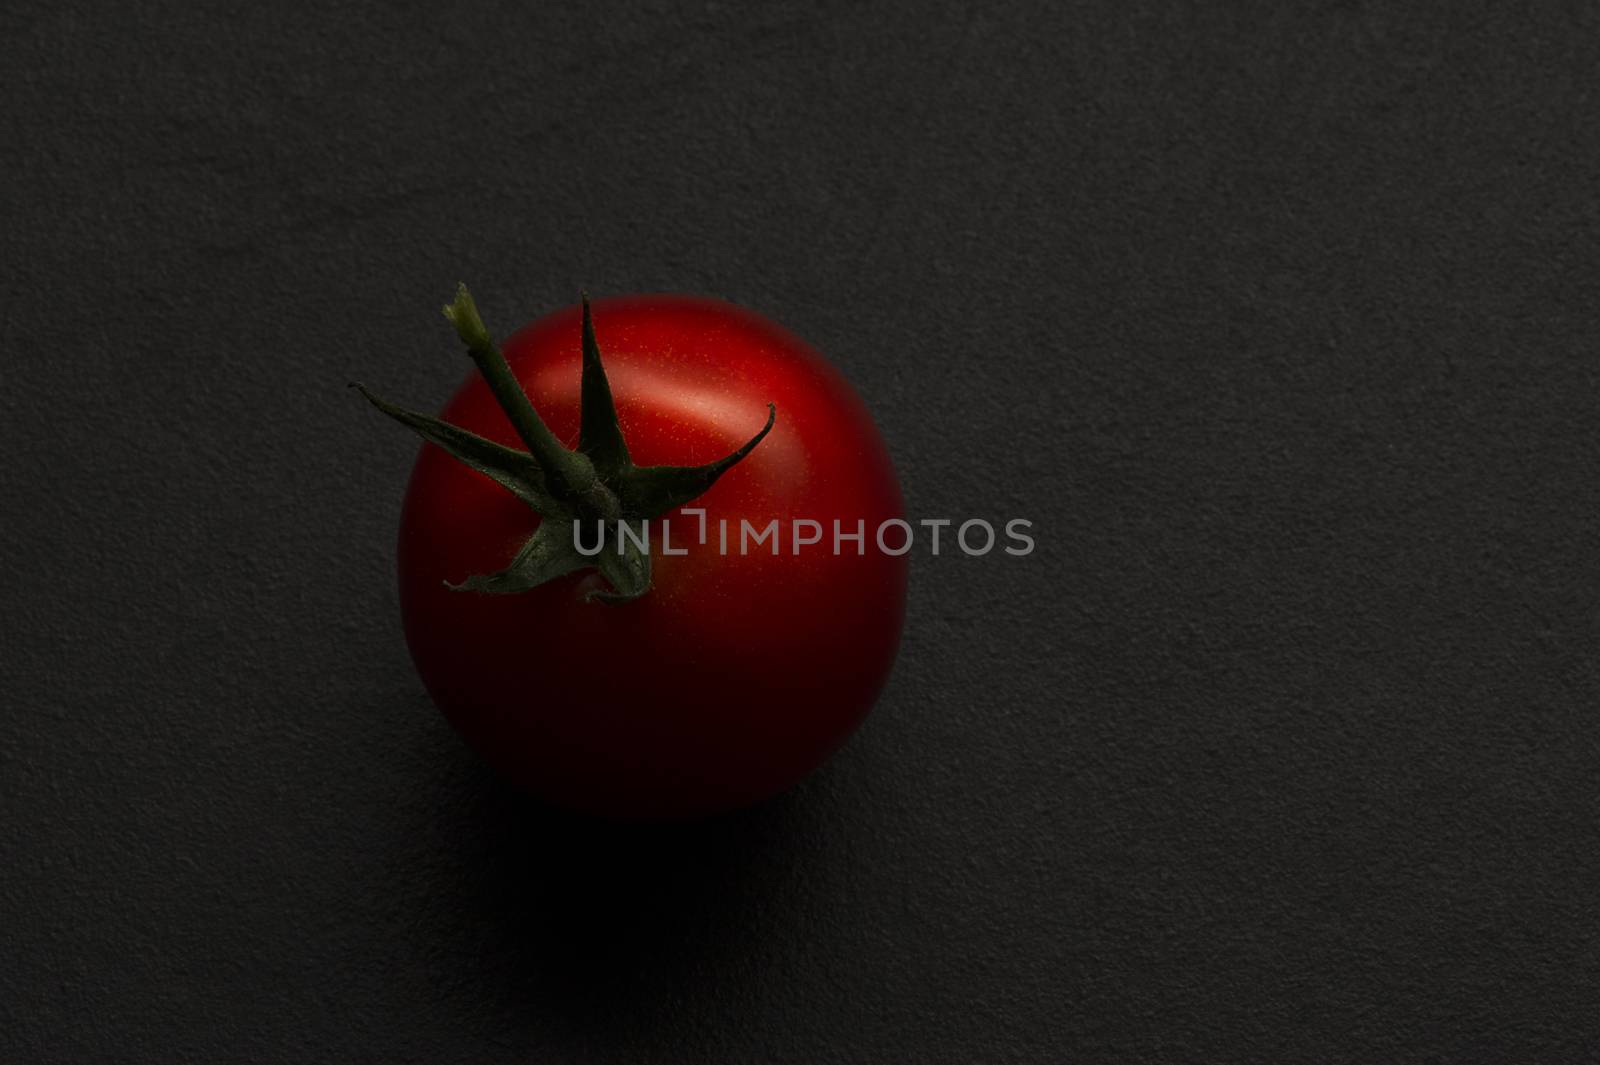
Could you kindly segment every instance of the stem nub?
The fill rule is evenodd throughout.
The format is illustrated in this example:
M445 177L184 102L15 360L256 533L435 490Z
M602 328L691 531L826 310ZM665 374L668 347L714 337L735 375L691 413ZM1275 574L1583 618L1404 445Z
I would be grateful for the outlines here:
M567 450L549 429L535 409L487 330L467 287L461 283L452 302L443 308L506 415L545 474L551 493L560 498L578 501L596 511L597 516L610 520L618 516L615 498L600 482L590 461L580 453Z

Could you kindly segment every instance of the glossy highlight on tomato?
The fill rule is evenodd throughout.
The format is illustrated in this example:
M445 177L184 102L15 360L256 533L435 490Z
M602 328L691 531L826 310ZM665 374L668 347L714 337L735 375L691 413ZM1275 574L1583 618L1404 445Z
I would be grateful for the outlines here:
M660 520L651 523L650 590L626 603L585 600L606 582L595 570L575 572L508 596L449 587L506 566L542 520L523 500L432 444L424 444L413 469L402 512L398 557L400 599L407 642L423 683L449 721L488 762L522 787L564 807L618 818L675 818L727 810L783 791L822 763L863 720L889 675L903 622L907 561L881 551L872 532L885 520L903 517L901 494L887 451L864 404L837 370L804 342L758 314L718 300L680 295L642 295L594 301L593 323L623 437L634 464L691 466L716 460L753 438L773 402L777 418L769 434L686 507L704 510L706 543L700 544L701 518L680 508L666 514L673 554L660 550ZM570 447L578 440L581 416L580 308L568 307L515 332L501 346L506 362L550 430ZM523 445L483 376L472 374L446 406L441 420L515 449ZM741 520L760 530L778 520L777 555L770 540L740 553ZM823 541L794 550L791 529L802 518L821 524ZM832 542L835 520L846 534L865 528L863 541ZM722 522L729 527L729 552L718 549Z

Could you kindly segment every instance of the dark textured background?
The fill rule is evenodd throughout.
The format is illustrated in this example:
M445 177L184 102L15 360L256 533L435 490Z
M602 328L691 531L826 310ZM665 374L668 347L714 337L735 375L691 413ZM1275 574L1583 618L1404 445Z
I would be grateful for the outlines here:
M1597 671L1600 30L1592 8L1236 5L639 4L339 5L293 14L192 4L8 4L0 22L3 356L0 366L0 1060L8 1062L1502 1062L1600 1061L1600 675ZM344 390L358 376L416 404L439 403L467 370L436 309L460 277L504 325L593 291L684 289L720 294L783 321L841 364L881 419L915 515L1032 516L1041 544L1032 559L918 559L903 654L877 713L827 769L780 801L708 824L653 830L586 825L533 807L490 779L427 703L397 629L391 541L414 443Z

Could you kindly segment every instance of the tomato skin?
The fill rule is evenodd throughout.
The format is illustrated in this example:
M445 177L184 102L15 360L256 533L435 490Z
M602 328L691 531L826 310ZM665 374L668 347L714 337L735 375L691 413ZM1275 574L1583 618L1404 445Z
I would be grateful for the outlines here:
M610 817L655 819L693 816L731 809L783 791L822 763L863 720L888 676L903 623L907 559L880 551L873 536L881 521L904 516L900 490L886 449L862 401L839 373L804 342L761 316L722 301L682 295L645 295L594 301L594 322L621 425L636 465L694 465L718 459L751 438L774 401L778 420L768 438L688 507L705 509L707 544L700 546L697 516L669 514L673 556L660 551L660 521L652 523L653 588L639 600L616 605L583 601L581 590L603 583L589 570L510 596L453 591L444 584L502 568L537 526L539 518L502 488L427 443L415 463L402 512L398 557L400 599L407 642L421 678L441 712L489 763L521 787L561 806ZM553 432L570 446L578 439L580 383L579 309L572 306L535 321L502 344L508 363ZM501 443L523 447L481 377L473 373L449 402L440 417ZM759 530L778 519L779 555L766 543L739 554L741 519ZM792 553L795 519L819 521L824 539ZM862 521L866 543L832 551L834 519L849 533ZM729 553L719 553L719 521L729 525ZM904 531L890 529L885 542L898 550Z

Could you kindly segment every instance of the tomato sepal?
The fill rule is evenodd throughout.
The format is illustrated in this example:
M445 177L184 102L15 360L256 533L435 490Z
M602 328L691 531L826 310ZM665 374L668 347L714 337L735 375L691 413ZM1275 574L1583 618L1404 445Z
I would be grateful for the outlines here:
M616 479L627 474L633 467L626 442L622 432L595 335L589 298L586 292L581 295L582 311L581 337L582 357L579 452L587 456L602 479Z
M561 507L547 491L543 472L529 454L505 446L433 417L393 405L375 395L359 383L351 383L353 387L376 408L469 467L493 480L541 515L553 514Z
M459 584L445 583L451 590L479 592L498 595L513 594L530 590L550 581L588 567L593 564L578 552L572 541L569 523L547 519L543 521L506 568L494 574L470 576Z
M586 601L598 601L614 605L628 602L639 598L649 591L651 584L651 555L637 543L622 535L619 528L615 543L604 543L594 562L601 575L611 586L612 590L594 589L587 592L584 597Z
M705 492L729 469L749 454L770 432L776 421L776 405L769 402L767 419L763 427L748 441L737 450L715 462L696 467L670 466L631 467L618 481L617 488L624 513L648 519L658 517L694 500Z

